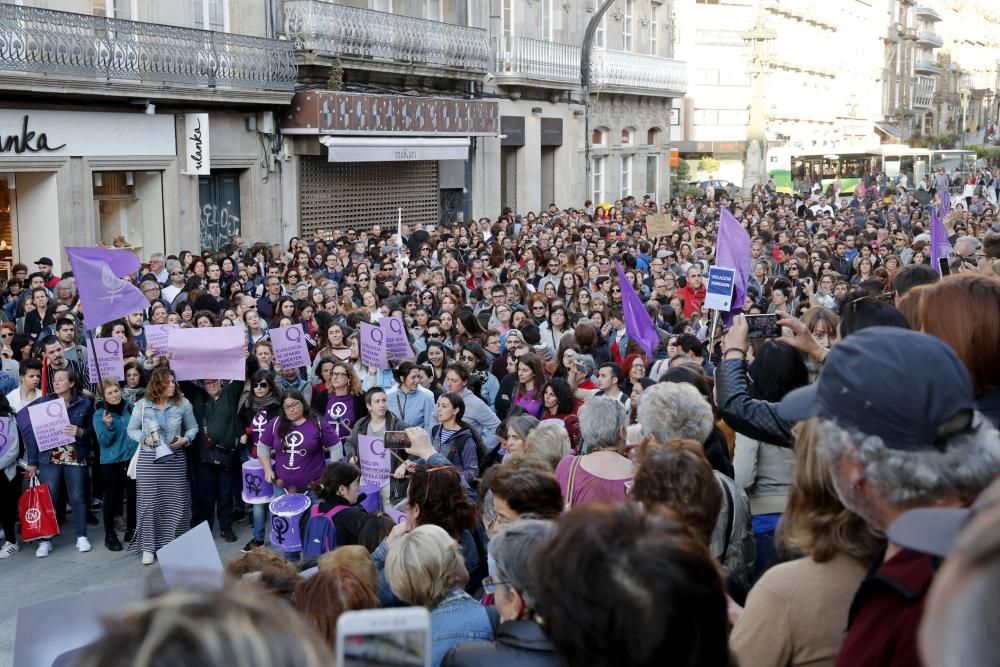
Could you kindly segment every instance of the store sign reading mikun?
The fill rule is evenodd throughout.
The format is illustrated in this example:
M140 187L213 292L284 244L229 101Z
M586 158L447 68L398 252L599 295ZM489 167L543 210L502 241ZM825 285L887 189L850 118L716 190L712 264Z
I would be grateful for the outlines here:
M12 151L16 154L22 154L26 152L56 151L66 146L66 143L56 146L48 146L48 136L43 132L37 134L29 129L29 114L24 115L20 135L0 135L0 153L8 153Z

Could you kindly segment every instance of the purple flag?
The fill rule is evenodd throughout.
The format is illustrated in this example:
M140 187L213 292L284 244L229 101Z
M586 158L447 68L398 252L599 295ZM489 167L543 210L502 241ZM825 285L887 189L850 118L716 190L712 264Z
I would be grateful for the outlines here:
M150 303L136 286L121 277L137 272L141 266L139 259L129 250L79 247L67 247L66 251L75 279L86 322L91 328L148 308Z
M660 342L655 326L652 320L635 291L633 286L627 279L621 266L616 261L616 265L622 296L623 319L625 323L628 336L637 342L647 354L647 357L651 360L655 358L655 352ZM625 356L625 351L621 350L622 355Z
M941 205L940 203L940 215L942 219L951 211L950 192L946 189L944 189L940 196Z
M732 305L730 312L722 314L723 320L727 325L731 324L733 316L740 313L743 307L750 275L751 253L751 241L747 232L725 207L721 211L715 265L735 270Z
M949 261L952 251L952 247L948 239L948 235L942 222L932 207L930 212L931 222L931 255L933 267L940 275L941 271L939 259L944 258Z

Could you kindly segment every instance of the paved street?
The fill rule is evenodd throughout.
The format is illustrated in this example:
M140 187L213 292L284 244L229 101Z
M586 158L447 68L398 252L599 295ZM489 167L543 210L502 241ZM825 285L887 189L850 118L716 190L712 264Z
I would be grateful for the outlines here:
M22 550L13 558L0 562L0 581L2 585L0 608L0 667L12 667L16 611L19 606L43 601L76 592L123 584L127 585L130 599L139 600L148 589L160 579L159 564L143 567L138 554L129 552L109 553L103 545L103 529L99 526L90 528L89 534L93 547L92 552L80 553L76 551L71 522L62 524L63 534L53 540L54 550L49 557L42 559L35 558L33 545L22 545ZM235 527L239 540L231 545L217 538L216 543L224 561L239 554L242 546L248 538L248 525L244 522Z

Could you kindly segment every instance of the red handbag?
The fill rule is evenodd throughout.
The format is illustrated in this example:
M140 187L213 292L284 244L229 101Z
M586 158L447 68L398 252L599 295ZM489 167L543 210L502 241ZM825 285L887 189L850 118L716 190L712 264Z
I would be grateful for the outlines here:
M41 484L36 476L31 481L28 488L19 500L19 512L21 523L22 540L26 542L34 540L47 539L58 535L60 531L50 492L48 485Z

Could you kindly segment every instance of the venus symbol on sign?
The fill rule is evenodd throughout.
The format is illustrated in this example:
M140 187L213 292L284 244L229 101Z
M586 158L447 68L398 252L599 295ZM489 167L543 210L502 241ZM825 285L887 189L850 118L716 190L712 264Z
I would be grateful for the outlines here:
M259 443L262 437L264 431L264 427L267 423L267 417L265 412L263 411L257 413L251 422L253 426L252 430L256 435L255 440Z
M252 494L256 495L260 494L262 485L262 479L258 476L252 473L247 473L245 476L245 481L248 489Z

